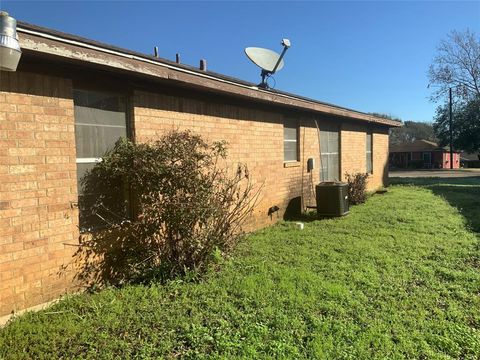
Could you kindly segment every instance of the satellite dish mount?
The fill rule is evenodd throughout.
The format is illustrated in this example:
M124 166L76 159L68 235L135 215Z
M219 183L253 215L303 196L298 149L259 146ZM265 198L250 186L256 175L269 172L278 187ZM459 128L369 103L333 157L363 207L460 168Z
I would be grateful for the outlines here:
M283 52L279 55L275 52L271 50L267 49L252 47L246 48L245 52L248 58L254 63L261 68L261 76L262 80L258 87L264 89L269 89L267 78L274 74L277 71L282 69L284 65L283 59L287 50L291 45L289 39L282 39Z

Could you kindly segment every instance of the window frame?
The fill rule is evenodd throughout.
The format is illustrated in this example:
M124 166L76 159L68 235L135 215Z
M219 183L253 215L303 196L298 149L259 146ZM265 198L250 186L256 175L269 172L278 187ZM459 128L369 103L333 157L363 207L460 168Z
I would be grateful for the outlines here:
M300 122L298 119L292 118L286 118L283 122L283 148L284 152L283 159L283 163L288 165L289 164L294 164L300 162ZM285 157L285 143L287 142L295 142L296 146L295 145L296 157L297 158L288 160ZM291 129L295 129L296 133L296 139L294 140L285 138L285 130L286 128ZM293 124L295 124L295 126L287 126L288 123Z
M72 87L72 98L74 107L76 106L75 101L75 90L100 93L122 97L124 98L125 110L125 137L133 142L134 137L133 118L133 96L132 92L120 87L120 89L114 89L113 87L97 86L92 86L90 82L88 85L80 81L74 83ZM126 216L131 219L134 213L134 205L132 199L131 189L125 187L121 190L123 191L124 199L127 203L126 212ZM76 173L78 170L78 164L93 164L101 162L104 158L100 157L82 158L76 156ZM80 233L87 233L105 228L107 226L82 227L79 222L79 227ZM81 193L77 190L77 206L79 213L79 218L82 210L80 207L80 199ZM77 124L74 113L74 126L90 125L91 124L83 123ZM77 148L77 144L76 129L75 132L75 148ZM77 189L80 185L77 174ZM110 126L113 127L121 127L119 126Z
M337 124L329 124L327 125L320 125L319 129L320 133L320 157L319 176L321 182L332 182L341 180L341 126ZM328 158L332 156L332 155L336 155L338 172L332 179L324 177L324 167L325 169L324 160L324 155ZM322 133L337 133L337 151L335 152L327 151L329 152L323 152L322 149L323 139ZM326 172L328 177L330 174L330 170L328 167ZM327 149L329 147L327 143ZM330 140L328 138L328 143Z
M431 165L432 163L432 152L428 152L428 151L426 152L422 152L422 160L424 164ZM428 163L425 159L425 155L428 155Z
M365 148L366 158L366 173L369 174L373 174L374 168L374 159L373 155L374 147L374 139L373 132L370 128L366 133L366 144ZM370 136L370 150L368 147L368 139ZM370 160L370 168L369 170L368 164L368 160Z

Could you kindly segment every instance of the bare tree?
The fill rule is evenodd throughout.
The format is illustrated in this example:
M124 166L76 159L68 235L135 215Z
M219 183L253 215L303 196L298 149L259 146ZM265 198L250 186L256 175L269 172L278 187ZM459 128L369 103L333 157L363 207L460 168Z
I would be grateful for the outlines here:
M450 86L455 96L467 101L480 96L480 39L470 29L463 32L452 31L445 40L442 40L437 48L437 53L429 69L429 83L437 85L431 99L435 101L444 96Z

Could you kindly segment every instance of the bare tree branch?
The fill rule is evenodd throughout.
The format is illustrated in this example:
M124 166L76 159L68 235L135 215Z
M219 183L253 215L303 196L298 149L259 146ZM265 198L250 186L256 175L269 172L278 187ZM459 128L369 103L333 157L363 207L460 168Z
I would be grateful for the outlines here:
M453 88L455 96L465 101L480 96L480 39L470 29L463 32L452 31L445 40L442 40L437 48L437 54L429 68L428 74L430 84L438 85L431 96L431 100L436 102L442 97L449 88Z

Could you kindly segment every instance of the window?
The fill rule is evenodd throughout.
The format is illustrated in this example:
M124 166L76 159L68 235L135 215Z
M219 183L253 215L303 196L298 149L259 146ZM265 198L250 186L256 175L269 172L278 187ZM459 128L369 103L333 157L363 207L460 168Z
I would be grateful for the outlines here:
M339 180L340 176L339 155L339 131L338 127L327 127L323 126L320 130L320 140L321 158L320 177L322 181L335 181Z
M299 132L298 123L294 120L289 120L284 123L284 162L291 161L299 161L298 150L298 137Z
M424 164L431 164L431 152L424 152L422 155L423 160Z
M77 176L77 182L79 198L80 222L80 228L84 230L100 225L99 218L91 215L91 208L99 194L93 193L85 193L81 182L86 173L94 167L96 163L100 162L106 151L112 149L118 139L127 136L126 115L126 96L95 91L74 89L74 109L75 125ZM111 199L119 200L117 206L107 208L121 210L123 216L125 212L124 199L118 189L110 189L111 192L116 192L116 196L110 196Z
M370 174L373 173L373 135L371 131L366 132L366 172Z

